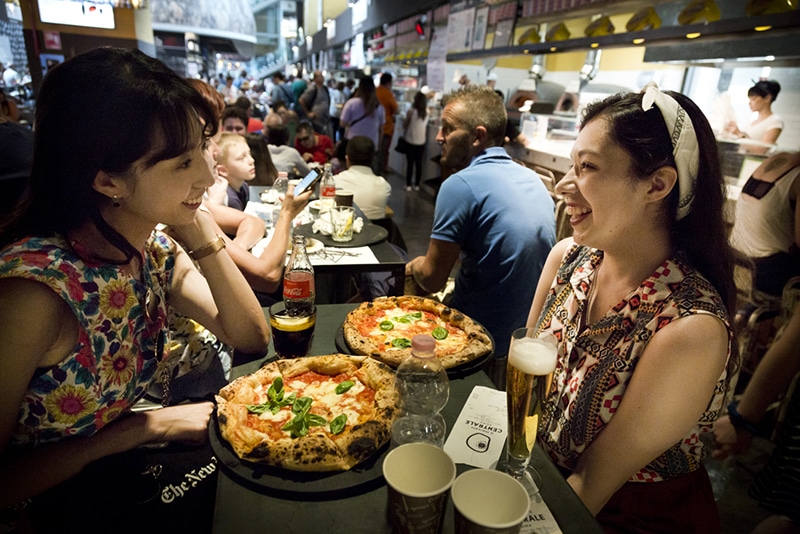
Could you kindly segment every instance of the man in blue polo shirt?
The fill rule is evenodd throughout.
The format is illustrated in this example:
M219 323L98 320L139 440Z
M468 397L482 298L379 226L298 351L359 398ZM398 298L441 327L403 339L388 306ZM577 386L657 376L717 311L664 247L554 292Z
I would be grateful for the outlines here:
M407 264L406 271L426 292L436 292L444 286L456 261L461 260L450 305L484 325L495 339L495 358L506 357L512 330L525 325L538 280L547 256L555 241L555 222L553 202L544 184L533 171L513 161L502 147L505 133L506 115L504 104L489 86L471 85L446 96L437 140L442 150L441 164L456 171L443 182L437 198L432 232L427 254L414 259Z

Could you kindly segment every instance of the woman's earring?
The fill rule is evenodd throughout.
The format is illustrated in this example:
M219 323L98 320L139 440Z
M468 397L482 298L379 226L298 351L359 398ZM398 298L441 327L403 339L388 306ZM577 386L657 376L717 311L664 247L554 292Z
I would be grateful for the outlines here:
M112 204L114 208L119 208L121 204L120 203L116 194L112 197L113 202Z

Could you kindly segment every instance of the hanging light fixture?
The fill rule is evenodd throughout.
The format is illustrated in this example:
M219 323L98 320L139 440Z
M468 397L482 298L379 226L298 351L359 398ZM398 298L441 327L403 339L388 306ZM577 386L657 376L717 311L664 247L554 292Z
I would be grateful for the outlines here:
M798 0L748 0L748 1L744 9L748 16L753 16L766 15L786 12L796 10L798 6Z
M706 22L711 22L718 21L721 17L721 13L719 8L716 4L715 0L693 0L678 14L678 21L681 25L685 25Z
M626 29L630 32L647 30L660 28L661 24L661 20L654 8L651 6L640 9L636 12L626 24Z
M584 33L587 37L597 37L614 34L615 28L608 15L603 15L592 22L585 28Z
M571 35L565 24L563 22L559 22L547 30L545 38L546 42L560 41L569 39Z

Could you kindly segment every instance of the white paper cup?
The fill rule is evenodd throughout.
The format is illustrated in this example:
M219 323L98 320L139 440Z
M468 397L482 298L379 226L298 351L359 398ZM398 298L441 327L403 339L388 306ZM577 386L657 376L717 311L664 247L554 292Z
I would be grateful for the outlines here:
M530 509L530 498L523 485L509 475L501 471L486 469L474 469L461 474L454 483L451 491L455 510L455 530L457 534L515 534L520 532L522 524Z
M388 453L383 463L383 473L388 485L388 513L393 532L403 534L437 534L441 532L449 491L456 477L456 465L442 449L426 443L409 443L397 447Z

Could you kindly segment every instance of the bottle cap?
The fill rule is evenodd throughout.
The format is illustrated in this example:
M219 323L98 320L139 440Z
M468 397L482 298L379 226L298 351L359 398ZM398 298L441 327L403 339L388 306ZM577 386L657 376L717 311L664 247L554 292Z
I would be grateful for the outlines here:
M412 337L412 351L419 353L433 353L435 349L435 340L432 336L425 334L420 334Z

